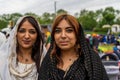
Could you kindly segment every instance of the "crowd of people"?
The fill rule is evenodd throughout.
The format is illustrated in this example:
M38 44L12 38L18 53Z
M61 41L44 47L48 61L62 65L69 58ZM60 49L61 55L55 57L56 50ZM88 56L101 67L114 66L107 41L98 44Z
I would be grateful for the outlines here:
M82 26L74 16L67 14L59 14L61 15L57 15L52 24L52 28L51 32L47 31L46 31L45 27L40 26L40 25L34 17L30 16L26 16L20 17L16 23L16 24L10 32L9 36L5 41L0 47L0 80L109 80L107 74L99 56L93 48L88 43L84 34L84 29L83 31Z
M99 46L102 45L113 45L114 47L113 48L113 52L116 50L115 47L118 49L120 49L119 47L120 45L120 35L116 36L113 34L107 34L107 35L92 33L94 34L86 34L86 39L89 44L90 44L91 48L93 48L98 54L99 52Z

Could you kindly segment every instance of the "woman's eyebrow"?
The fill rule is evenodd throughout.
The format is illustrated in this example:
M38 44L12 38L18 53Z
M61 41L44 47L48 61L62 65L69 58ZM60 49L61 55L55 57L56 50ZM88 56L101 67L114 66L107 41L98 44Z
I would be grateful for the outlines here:
M66 27L66 29L70 29L68 28L72 29L74 28L70 26L71 27Z

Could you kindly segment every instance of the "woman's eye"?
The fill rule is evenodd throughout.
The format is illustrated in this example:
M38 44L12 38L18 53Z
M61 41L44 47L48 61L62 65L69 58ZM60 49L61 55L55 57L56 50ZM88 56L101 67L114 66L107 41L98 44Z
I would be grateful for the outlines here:
M73 29L67 29L66 32L70 33L74 31Z
M18 32L22 33L26 33L27 31L24 29L19 29ZM35 34L37 32L34 30L29 30L28 32L31 34Z
M26 31L23 29L19 29L18 32L23 33Z
M34 34L37 32L32 30L30 31L29 32L29 33Z
M55 29L55 33L60 33L62 31L59 29Z

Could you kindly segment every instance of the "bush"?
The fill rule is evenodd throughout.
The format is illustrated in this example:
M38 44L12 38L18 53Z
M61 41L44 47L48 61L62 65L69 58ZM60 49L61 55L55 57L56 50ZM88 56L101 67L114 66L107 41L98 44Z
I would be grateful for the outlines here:
M102 32L100 31L105 32L107 33L109 28L95 28L94 27L93 32Z
M6 27L7 27L8 22L4 21L5 20L0 20L0 30Z

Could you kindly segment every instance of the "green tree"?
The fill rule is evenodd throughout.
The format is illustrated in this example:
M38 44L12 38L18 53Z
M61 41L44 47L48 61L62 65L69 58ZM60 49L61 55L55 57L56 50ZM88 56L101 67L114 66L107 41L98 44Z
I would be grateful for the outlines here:
M104 9L102 16L103 14L103 19L104 19L106 23L104 24L108 24L112 25L114 23L115 15L115 11L113 7L107 7L106 9L105 7L105 11Z
M96 27L97 23L95 19L95 15L94 17L95 13L92 11L82 10L80 14L80 17L78 19L79 21L82 25L85 30L93 30L94 27Z
M0 30L6 27L7 27L8 22L3 20L0 20Z
M24 16L22 14L18 13L13 13L12 12L10 21L14 23L12 24L15 25L16 21L20 18L18 17Z
M120 17L116 19L116 24L120 24Z
M42 13L44 14L41 16L42 21L41 19L41 24L51 24L52 22L52 18L50 13L45 12L46 13Z
M120 17L119 13L120 15L120 10L116 10L115 13L116 11L116 17L115 22L116 24L120 24Z
M57 12L57 14L67 13L68 12L63 9L59 9Z
M94 27L96 27L97 22L95 22L97 21L92 18L88 16L90 15L87 16L83 16L79 18L79 20L85 30L93 30Z
M2 20L7 21L11 20L12 19L11 14L3 14L2 16Z
M28 13L23 14L26 15L27 15L35 17L36 19L40 16L34 13L30 12Z

